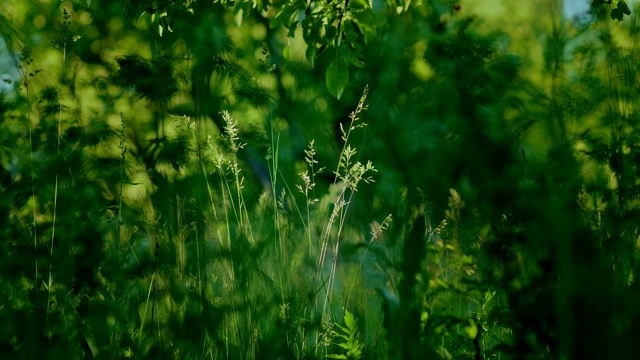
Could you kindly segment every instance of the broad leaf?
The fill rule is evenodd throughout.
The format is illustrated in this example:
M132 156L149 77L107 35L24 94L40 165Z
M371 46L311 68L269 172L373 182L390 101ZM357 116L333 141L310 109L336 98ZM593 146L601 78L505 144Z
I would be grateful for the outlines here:
M313 67L315 63L315 58L317 50L317 49L315 46L311 45L309 45L306 51L306 57L309 62L311 65Z
M615 20L622 21L623 19L624 14L623 13L619 8L615 8L617 9L612 9L611 12L610 16L612 20Z
M339 100L348 82L349 76L348 66L344 60L340 58L337 58L332 61L326 72L326 85L328 90L330 94Z
M617 7L622 13L627 15L631 15L631 11L626 2L621 0L621 1L618 2Z

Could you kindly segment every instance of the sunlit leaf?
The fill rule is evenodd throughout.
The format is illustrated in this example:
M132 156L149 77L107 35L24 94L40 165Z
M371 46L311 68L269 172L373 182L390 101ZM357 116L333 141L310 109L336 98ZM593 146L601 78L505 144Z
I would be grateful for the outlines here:
M328 90L330 94L339 100L348 82L349 78L349 73L347 65L341 58L337 58L332 61L326 72L326 85Z
M349 7L353 9L357 9L359 10L364 9L368 9L370 8L369 4L367 0L351 0L349 4Z
M465 332L470 339L475 339L478 333L478 328L476 324L474 323L470 323L470 325L465 327Z

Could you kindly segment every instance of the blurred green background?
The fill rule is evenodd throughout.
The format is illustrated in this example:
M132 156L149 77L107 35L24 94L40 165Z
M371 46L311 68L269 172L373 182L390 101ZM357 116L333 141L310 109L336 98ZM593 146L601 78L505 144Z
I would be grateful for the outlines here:
M535 0L526 2L453 0L244 1L178 0L7 0L0 5L0 311L0 358L37 359L85 358L362 359L628 359L638 354L638 281L640 122L634 108L639 104L640 25L632 2Z

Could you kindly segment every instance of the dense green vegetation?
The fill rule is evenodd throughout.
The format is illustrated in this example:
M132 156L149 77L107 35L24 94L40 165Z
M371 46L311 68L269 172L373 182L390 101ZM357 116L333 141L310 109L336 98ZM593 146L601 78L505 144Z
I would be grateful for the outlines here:
M157 359L627 359L637 357L639 326L640 118L634 108L640 106L640 17L625 1L593 1L590 12L574 19L562 18L562 0L518 2L430 0L249 1L205 0L9 0L0 5L0 161L0 359L152 358Z

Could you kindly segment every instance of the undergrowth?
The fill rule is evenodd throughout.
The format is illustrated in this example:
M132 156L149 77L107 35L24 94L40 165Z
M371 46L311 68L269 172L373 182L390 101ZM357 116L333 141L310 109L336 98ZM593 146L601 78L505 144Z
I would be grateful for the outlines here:
M71 1L58 8L41 1L36 26L58 40L33 46L6 25L12 22L0 11L0 29L13 69L4 75L5 91L0 92L0 323L0 358L335 359L447 359L630 358L636 353L638 277L638 118L633 109L637 106L638 18L620 1L614 16L596 7L582 22L546 17L540 64L509 49L509 34L490 32L455 2L435 0L404 7L383 5L368 19L369 3L331 2L308 11L279 4L249 17L250 3L183 1L133 3L121 0L92 6ZM378 37L373 22L386 32Z

